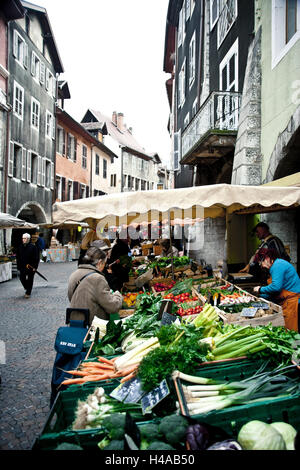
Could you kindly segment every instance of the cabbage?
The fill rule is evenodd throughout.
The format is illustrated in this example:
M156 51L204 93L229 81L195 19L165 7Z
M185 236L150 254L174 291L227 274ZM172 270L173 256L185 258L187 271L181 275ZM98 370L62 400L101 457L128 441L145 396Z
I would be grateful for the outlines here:
M274 422L276 423L271 423L271 426L275 428L282 436L285 442L287 451L288 450L295 450L295 446L294 445L295 439L297 432L290 424L283 422Z
M273 427L269 424L257 420L253 420L244 425L240 430L238 437L238 441L244 450L286 450L285 442L281 434Z

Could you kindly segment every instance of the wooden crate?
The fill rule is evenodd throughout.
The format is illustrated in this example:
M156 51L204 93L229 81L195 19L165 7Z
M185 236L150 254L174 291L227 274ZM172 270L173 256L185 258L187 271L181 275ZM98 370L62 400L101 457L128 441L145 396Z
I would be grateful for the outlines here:
M229 320L226 316L226 314L217 307L215 308L219 316L224 323L225 324L231 324L243 326L249 325L250 326L262 326L266 325L270 323L274 326L284 326L284 318L282 312L275 312L272 314L266 315L262 317L252 318L246 318L242 320Z
M133 309L121 309L119 312L120 319L121 318L125 318L129 316L133 315L135 310Z
M161 255L162 251L162 247L159 245L153 245L153 252L155 256Z

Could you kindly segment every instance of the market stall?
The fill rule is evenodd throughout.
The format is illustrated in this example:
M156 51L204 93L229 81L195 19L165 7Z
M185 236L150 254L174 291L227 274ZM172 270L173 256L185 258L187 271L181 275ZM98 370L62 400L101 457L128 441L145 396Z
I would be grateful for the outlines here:
M32 229L37 228L37 225L28 222L24 220L7 213L0 213L0 229L8 230L15 229L28 229L28 230ZM13 269L16 264L15 255L7 254L0 256L0 283L5 282L11 279L13 274Z
M280 307L255 297L223 279L219 272L208 273L198 265L199 277L196 281L185 266L177 280L167 274L160 286L154 283L135 295L123 296L132 313L119 320L109 321L94 319L86 337L87 356L65 382L67 389L60 392L35 448L49 450L77 445L77 450L159 450L179 451L224 449L229 450L277 450L294 449L298 446L300 425L299 400L300 396L299 335L294 331L272 324L271 315L280 314ZM298 206L300 202L300 190L295 188L266 188L256 188L216 185L211 187L164 191L159 202L156 192L145 192L138 198L124 194L123 206L114 196L56 204L54 214L55 220L87 220L89 224L108 223L112 217L119 219L128 215L129 223L141 215L151 220L153 210L160 211L159 218L168 213L169 220L174 217L171 210L191 210L193 218L200 207L203 217L224 217L248 207L260 211ZM238 311L227 311L236 306Z

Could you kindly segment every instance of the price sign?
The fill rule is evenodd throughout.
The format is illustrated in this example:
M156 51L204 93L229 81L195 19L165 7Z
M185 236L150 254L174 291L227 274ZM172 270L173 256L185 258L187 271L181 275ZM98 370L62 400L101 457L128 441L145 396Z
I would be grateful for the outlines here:
M177 320L177 316L174 315L167 312L164 312L162 316L161 323L161 325L167 325L172 323Z
M269 308L269 305L267 303L261 302L255 302L251 303L252 307L259 308L266 310L270 309Z
M241 312L240 316L246 317L250 317L250 318L254 317L258 309L253 307L249 307L251 308L243 308L242 312Z
M153 408L168 395L169 395L170 391L166 380L163 380L160 384L160 385L150 392L145 395L141 400L142 410L143 414L145 414L150 413Z
M140 392L140 385L138 379L134 378L132 379L127 381L117 386L110 394L110 396L118 400L119 401L123 402L128 399L133 399L131 400L137 399L137 402L140 398L139 394ZM127 397L130 395L131 398ZM126 401L128 403L131 401ZM135 403L135 401L132 402Z

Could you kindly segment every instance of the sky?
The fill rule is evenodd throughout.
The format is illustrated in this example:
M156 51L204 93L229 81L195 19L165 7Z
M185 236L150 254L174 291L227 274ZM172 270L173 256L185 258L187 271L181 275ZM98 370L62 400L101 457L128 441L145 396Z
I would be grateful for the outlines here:
M164 164L170 165L170 138L168 132L169 107L165 83L171 76L163 71L163 66L166 20L169 0L31 0L32 3L46 8L64 70L59 79L67 80L72 98L65 101L65 110L76 120L80 122L89 107L111 117L114 110L123 113L125 124L133 129L133 136L142 147L149 153L157 152Z

